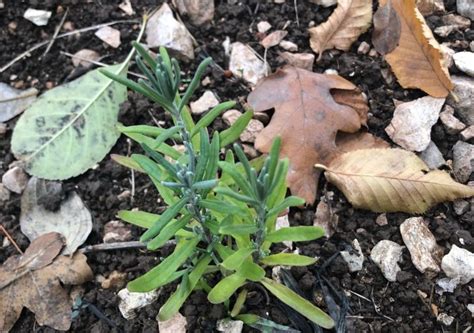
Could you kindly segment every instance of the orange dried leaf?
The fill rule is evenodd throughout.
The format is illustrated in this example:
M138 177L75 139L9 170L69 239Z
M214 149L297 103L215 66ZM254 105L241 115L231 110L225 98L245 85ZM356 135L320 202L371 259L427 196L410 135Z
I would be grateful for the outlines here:
M400 18L401 26L401 32L399 44L394 50L384 57L390 65L401 86L405 88L417 88L422 90L434 97L446 97L453 88L449 73L443 59L443 54L438 43L433 36L423 17L416 7L415 0L392 0L392 5ZM380 0L380 5L385 6L388 0Z
M338 0L336 8L327 21L315 27L309 29L310 37L310 44L314 52L319 53L319 59L325 50L335 48L345 51L347 51L355 40L362 34L367 31L371 24L372 16L372 0Z
M288 177L288 184L292 193L303 198L310 204L314 203L318 177L321 172L312 167L317 163L328 163L337 153L337 147L335 143L337 131L356 132L364 124L367 117L366 109L361 106L361 99L353 96L360 93L356 86L339 76L313 73L296 67L286 66L274 74L262 80L248 98L248 102L256 112L275 108L275 112L268 126L257 136L255 145L261 152L268 152L275 137L280 136L282 140L281 156L289 158L290 163ZM338 104L330 92L335 89L338 93ZM347 105L359 105L358 111Z

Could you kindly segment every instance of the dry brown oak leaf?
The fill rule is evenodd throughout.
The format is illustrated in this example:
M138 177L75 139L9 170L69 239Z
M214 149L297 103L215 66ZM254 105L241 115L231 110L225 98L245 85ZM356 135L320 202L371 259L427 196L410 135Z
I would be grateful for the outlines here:
M339 76L314 73L306 70L290 66L286 66L260 82L249 96L248 101L251 107L258 112L275 108L275 112L269 124L256 138L255 147L265 153L269 151L273 141L276 137L280 136L282 140L280 156L289 158L289 169L287 180L292 194L302 198L311 205L315 200L318 179L321 172L313 167L316 163L328 163L338 151L335 141L337 132L356 132L364 124L367 117L367 106L362 103L363 98L355 85ZM331 90L335 90L335 97L331 94Z
M437 203L474 196L474 188L455 182L446 172L439 170L430 171L427 165L415 154L405 150L393 148L383 149L361 149L342 154L331 161L328 166L316 165L326 170L325 177L339 188L355 208L369 209L375 212L393 212L422 213Z
M310 37L310 45L314 52L318 53L320 59L324 51L328 49L336 48L340 50L347 51L355 40L362 34L367 31L371 24L372 16L372 0L338 0L336 8L327 21L315 27L309 29Z
M35 313L38 324L42 326L46 325L58 330L69 330L71 323L71 302L68 294L62 287L60 282L67 285L79 285L93 278L93 274L86 262L86 257L81 253L77 253L73 256L58 256L64 244L64 240L60 234L53 232L42 235L33 241L23 255L12 256L6 260L0 268L0 332L7 332L12 328L19 317L23 308L26 307Z
M426 23L423 17L416 7L415 0L391 0L391 4L397 13L401 24L401 32L398 46L391 52L385 56L400 84L404 88L417 88L422 90L433 97L443 98L447 96L453 87L444 59L443 54L438 43ZM380 6L385 6L388 0L380 0Z

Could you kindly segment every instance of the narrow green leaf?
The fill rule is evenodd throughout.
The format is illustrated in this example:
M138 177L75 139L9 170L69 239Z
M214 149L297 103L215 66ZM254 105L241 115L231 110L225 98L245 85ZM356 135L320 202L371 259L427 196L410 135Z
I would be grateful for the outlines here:
M161 134L165 131L165 129L157 126L142 125L124 126L118 123L117 128L121 133L126 134L142 134L142 135L154 138L158 137ZM178 139L180 138L177 134L172 138L174 139Z
M298 226L294 227L290 227L282 228L273 232L269 233L265 238L265 240L273 243L287 241L308 241L316 239L322 237L326 234L323 229L319 227L309 226Z
M167 283L172 274L184 263L195 250L196 246L199 242L199 239L195 238L190 240L182 240L176 247L173 253L165 259L157 266L148 272L136 279L128 283L127 287L130 292L148 292L157 288Z
M301 206L305 204L305 200L301 198L295 196L291 196L286 198L282 202L268 212L268 215L276 215L280 213L286 209L290 207Z
M193 129L190 135L192 137L197 134L198 134L200 129L206 127L212 123L221 113L235 106L237 104L233 101L229 101L227 102L221 103L215 107L199 120Z
M212 179L210 180L206 180L194 183L192 186L192 188L196 190L211 189L216 186L217 186L218 182L218 180L216 179Z
M134 41L133 43L132 41L132 46L136 49L138 53L152 69L153 71L156 69L157 63L152 57L149 51L144 48L139 42Z
M225 130L220 133L220 148L224 147L236 141L240 136L240 135L247 126L253 116L253 111L247 111L241 116L237 119L235 123L231 125L228 129Z
M125 135L143 146L144 145L149 146L147 147L152 147L155 146L155 139L152 138L138 133L125 133ZM172 147L165 143L163 143L159 146L155 148L155 150L165 155L170 157L175 160L179 159L182 155L182 153L181 153ZM152 150L151 148L149 149Z
M162 177L161 171L158 165L149 158L147 156L139 154L132 154L131 159L133 161L143 170L149 176L159 181Z
M248 292L248 290L244 288L241 291L237 297L236 301L231 311L230 316L233 317L237 316L240 312L241 311L246 299Z
M158 316L160 321L165 321L173 317L179 310L196 286L198 282L206 271L206 270L211 259L210 255L206 255L201 259L200 259L193 270L187 278L187 283L181 283L177 289L160 309Z
M194 93L195 91L198 87L201 81L201 78L209 64L212 62L212 58L205 58L199 65L192 80L189 85L183 97L182 98L178 107L178 110L180 110L186 105L187 105L191 97Z
M240 267L238 271L237 272L240 276L245 277L245 278L254 282L258 282L265 277L265 270L257 264L254 263L251 259L252 258L248 258Z
M282 332L289 333L301 333L301 331L292 328L284 325L278 324L270 320L262 318L256 315L252 314L241 314L235 318L242 321L249 326L258 330L263 333L278 333Z
M121 165L139 172L145 172L136 161L135 161L130 157L115 154L111 154L111 159L115 161L117 163Z
M159 220L140 237L140 241L145 242L151 239L157 235L163 228L163 227L175 217L185 205L187 202L187 198L185 197L179 200L178 202L171 206L161 215Z
M233 205L222 200L212 199L205 199L200 201L200 203L203 207L211 210L217 212L225 214L234 215L248 215L248 211L240 207Z
M181 229L188 224L192 217L192 215L188 214L175 221L171 221L164 226L157 236L147 243L147 248L150 250L156 250L162 246Z
M279 155L281 144L281 139L282 138L278 137L273 141L270 151L269 156L270 161L269 162L268 172L270 179L270 181L274 181L273 180L278 163L279 159Z
M225 235L237 236L240 235L246 235L255 233L258 229L256 225L250 224L233 224L235 225L231 225L221 226L219 229L219 233Z
M228 188L222 187L216 187L213 192L220 194L231 197L231 198L244 202L255 205L259 204L257 203L259 202L250 197L235 192Z
M223 261L221 265L225 268L229 270L237 270L242 264L255 250L256 249L245 248L244 249L240 249L235 252L225 260Z
M330 329L334 327L334 322L332 318L320 309L307 300L297 294L287 287L272 280L267 278L263 278L260 282L275 296L280 300L307 318L323 328Z
M253 190L251 186L248 182L237 170L235 166L235 164L231 164L223 161L218 162L218 164L221 169L232 178L237 186L243 191L245 195L250 197L251 198L255 198L256 194Z
M230 298L238 288L245 284L245 278L237 274L231 274L218 282L212 289L208 295L208 299L211 303L216 304L222 303Z
M153 226L159 219L161 215L146 212L144 211L132 211L120 210L117 216L122 220L127 222L138 226L147 229Z
M209 156L209 160L205 171L205 178L212 178L216 177L218 167L220 144L220 138L217 132L215 132L212 139L210 146Z
M298 266L305 266L314 264L317 260L316 258L312 258L307 256L290 253L277 253L279 254L270 255L261 259L260 262L266 265L274 266L275 265Z
M171 138L181 130L182 129L178 126L174 126L174 127L169 128L164 131L155 139L154 144L154 145L150 147L154 150L155 150L159 149L160 145L161 145L167 140Z

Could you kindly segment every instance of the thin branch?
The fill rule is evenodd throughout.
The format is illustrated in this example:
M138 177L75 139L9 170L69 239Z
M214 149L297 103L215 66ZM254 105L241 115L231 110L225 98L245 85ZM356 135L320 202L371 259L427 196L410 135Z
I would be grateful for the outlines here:
M23 254L23 252L19 247L15 241L4 227L0 223L0 229L5 236L12 244L20 254Z
M53 35L53 37L50 41L44 53L43 53L41 57L43 57L48 53L55 41L58 35L60 30L64 24L64 23L69 11L69 8L67 8L61 20L59 25L57 26Z
M146 248L146 244L142 242L136 241L132 241L128 242L122 242L104 243L86 246L78 250L82 253L88 253L100 251L121 250L123 249ZM170 246L176 244L174 240L171 240L166 242L164 246Z

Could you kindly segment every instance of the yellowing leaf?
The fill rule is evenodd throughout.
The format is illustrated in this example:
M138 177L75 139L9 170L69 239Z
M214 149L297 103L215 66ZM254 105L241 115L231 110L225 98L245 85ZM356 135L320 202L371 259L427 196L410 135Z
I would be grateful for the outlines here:
M401 33L398 46L391 52L384 57L390 65L400 84L404 88L417 88L422 90L434 97L446 97L453 88L453 86L446 66L443 60L443 56L440 46L433 36L423 17L416 7L415 0L392 0L391 2L400 19L401 27ZM380 5L384 7L388 0L381 0Z
M321 56L324 50L335 48L345 51L347 51L355 40L363 33L367 31L371 24L372 16L372 0L338 0L337 7L327 21L313 28L309 28L310 38L310 44L312 49Z
M455 182L446 172L438 170L430 171L424 162L413 153L400 149L362 149L343 154L331 161L328 167L316 165L326 170L325 177L341 190L354 207L368 209L377 212L395 212L422 213L437 203L473 196L474 188Z

